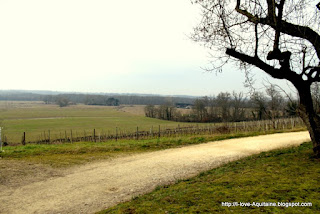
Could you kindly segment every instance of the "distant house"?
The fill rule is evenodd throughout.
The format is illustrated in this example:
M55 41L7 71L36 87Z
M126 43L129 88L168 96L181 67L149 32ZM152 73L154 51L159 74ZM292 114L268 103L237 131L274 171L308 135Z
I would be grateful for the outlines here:
M177 103L175 104L176 108L191 109L192 108L192 104L186 103Z

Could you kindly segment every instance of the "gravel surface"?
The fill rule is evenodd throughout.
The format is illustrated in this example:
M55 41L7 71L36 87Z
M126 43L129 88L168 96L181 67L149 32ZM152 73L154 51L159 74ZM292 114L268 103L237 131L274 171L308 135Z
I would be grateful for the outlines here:
M93 213L112 206L120 202L128 200L135 196L149 192L159 185L169 184L179 179L192 177L204 171L220 166L221 164L264 151L291 146L296 146L302 143L310 140L308 132L294 132L236 139L226 140L159 151L118 158L111 160L103 161L70 168L54 176L32 182L22 184L0 189L0 213Z

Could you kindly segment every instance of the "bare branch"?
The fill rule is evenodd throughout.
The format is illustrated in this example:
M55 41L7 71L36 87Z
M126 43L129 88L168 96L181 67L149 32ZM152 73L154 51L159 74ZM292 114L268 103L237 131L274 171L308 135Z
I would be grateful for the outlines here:
M302 80L301 76L285 66L281 66L279 69L272 66L264 62L258 57L253 57L239 52L234 49L227 48L226 53L226 54L235 58L241 61L255 66L259 68L274 78L279 79L285 79L291 82L295 85L302 84Z
M306 26L301 26L293 24L287 22L282 20L281 25L280 31L283 33L299 38L308 40L314 47L316 51L318 58L320 58L320 38L319 34L318 34L310 28ZM270 25L273 29L275 27L271 25Z
M278 6L278 15L276 23L276 27L275 38L274 47L273 49L274 51L279 49L280 32L281 27L281 23L283 11L283 5L284 7L285 0L281 0L280 4ZM274 11L273 17L276 17L275 10Z
M302 74L305 70L306 66L305 65L306 51L306 47L303 47L302 52L303 56L302 57L302 72L303 70Z
M229 29L226 24L225 19L225 12L222 6L223 5L219 5L222 12L220 15L220 19L222 20L223 27L228 37L231 47L235 47L234 46L231 35L230 36Z
M276 23L276 15L275 11L276 5L275 0L267 0L268 6L268 18L272 21L270 22Z
M240 0L237 0L237 4L235 10L239 13L247 17L249 19L247 20L253 23L261 23L261 19L259 17L255 16L247 11L245 10L240 9Z
M320 82L320 67L315 67L307 66L309 67L305 68L302 74L306 75L308 77L308 81L311 85L314 82ZM309 71L309 72L306 71L310 70Z
M258 46L259 42L258 33L258 23L256 23L255 26L255 43L256 41L255 48L255 57L258 57Z
M308 40L314 47L316 51L318 58L320 58L320 37L317 33L307 26L302 26L290 23L286 21L282 20L277 22L275 18L275 12L273 14L273 11L275 11L275 7L273 4L275 5L275 0L267 0L269 5L268 10L268 17L266 18L260 18L252 14L246 10L241 9L240 6L240 0L237 0L237 4L235 10L239 13L243 15L249 19L247 20L253 23L258 23L272 27L272 28L280 33L288 34L288 35L299 38ZM284 0L282 0L281 3L284 4Z
M227 54L244 62L248 63L257 67L261 69L266 72L273 77L279 79L284 79L288 76L283 74L280 69L277 69L269 65L264 62L258 57L257 56L253 57L239 52L234 49L227 48L226 53Z

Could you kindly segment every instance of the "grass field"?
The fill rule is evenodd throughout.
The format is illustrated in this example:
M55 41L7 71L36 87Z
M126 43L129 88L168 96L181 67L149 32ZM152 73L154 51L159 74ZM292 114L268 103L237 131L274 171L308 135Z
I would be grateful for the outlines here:
M71 138L71 133L73 138L84 141L89 139L78 138L78 137L93 136L93 131L95 128L95 137L115 135L116 131L120 135L124 133L129 134L135 133L138 127L138 131L147 131L150 133L157 132L160 126L162 131L168 129L174 129L178 127L192 127L196 129L203 127L217 126L216 124L200 123L201 124L191 123L180 123L144 117L143 112L144 106L122 106L112 107L102 106L74 105L62 108L55 105L47 105L41 102L24 102L0 101L0 127L3 127L2 132L2 138L4 141L14 145L21 144L24 131L26 135L25 142L36 142L40 141L48 143L58 139L64 139ZM247 131L254 131L269 130L263 122L254 122L238 123L238 126L244 126L251 127ZM286 121L287 125L279 125L278 129L288 129L290 126L290 121ZM229 128L234 129L236 124L228 124ZM297 127L301 127L299 121ZM223 124L218 124L218 126L223 126ZM271 125L269 120L269 126ZM204 131L202 134L206 134ZM171 134L167 135L171 137ZM182 131L181 134L184 135Z
M298 147L267 152L230 163L216 169L203 173L196 177L186 180L180 181L173 185L157 187L155 191L139 197L134 198L129 202L124 203L99 213L173 213L320 213L320 170L319 168L320 160L313 157L312 148L311 143L305 143ZM222 202L264 203L263 202L283 203L281 207L269 206L252 206L248 207L244 206L222 206ZM313 206L299 207L289 207L290 202L297 202L304 203L311 202Z
M149 131L152 126L157 127L160 125L164 128L178 127L178 123L149 118L141 116L141 108L131 107L126 107L127 111L132 111L129 113L113 107L101 106L75 105L61 108L56 105L46 105L40 102L24 102L0 101L0 126L4 127L3 130L3 136L6 136L8 142L20 143L23 132L26 132L26 141L35 141L50 130L51 138L56 140L60 135L64 136L66 130L70 136L70 131L72 130L74 136L82 136L86 133L92 133L94 128L99 133L115 132L116 127L118 127L119 131L130 132L134 132L138 126L140 131ZM140 111L135 115L134 111Z

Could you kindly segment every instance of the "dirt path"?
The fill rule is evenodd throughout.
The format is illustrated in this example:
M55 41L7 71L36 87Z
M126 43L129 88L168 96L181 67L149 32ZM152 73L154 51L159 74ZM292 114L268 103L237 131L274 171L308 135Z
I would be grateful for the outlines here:
M303 142L310 140L309 136L307 132L298 132L294 133L288 133L228 140L213 142L185 147L135 155L97 163L92 163L70 169L62 175L51 177L42 181L33 182L19 187L13 187L2 190L0 188L0 213L92 213L114 205L125 200L129 200L134 196L152 191L156 186L170 183L178 179L191 177L201 172L218 166L229 161L238 159L242 157L261 152L278 148L298 145Z

